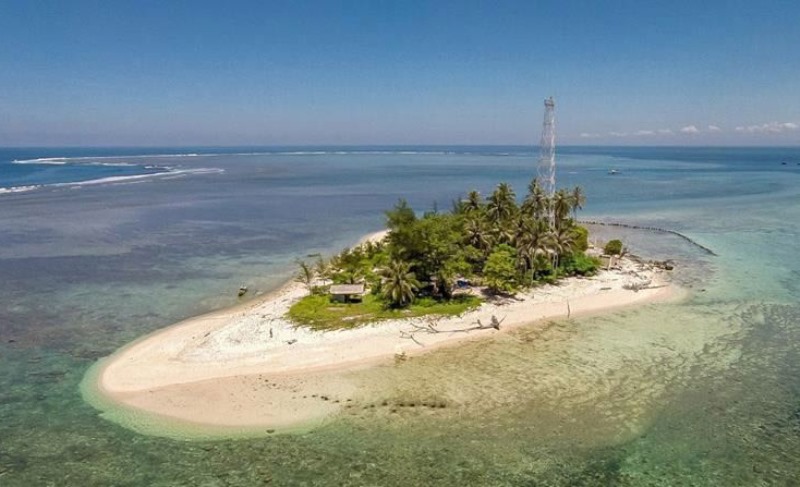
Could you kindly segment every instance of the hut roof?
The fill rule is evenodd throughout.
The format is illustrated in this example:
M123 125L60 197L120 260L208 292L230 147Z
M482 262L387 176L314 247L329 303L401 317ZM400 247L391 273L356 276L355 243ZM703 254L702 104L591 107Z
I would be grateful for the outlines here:
M330 293L333 295L359 295L364 294L365 290L365 286L362 282L362 284L346 284L332 285L330 288Z

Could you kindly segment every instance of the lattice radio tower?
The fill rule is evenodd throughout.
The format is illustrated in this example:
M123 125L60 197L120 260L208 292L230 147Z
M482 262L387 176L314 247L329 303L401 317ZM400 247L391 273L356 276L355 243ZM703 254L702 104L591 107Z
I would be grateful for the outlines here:
M545 109L543 125L540 144L540 154L537 171L538 175L538 181L543 191L548 197L552 197L555 192L555 174L556 170L555 157L555 114L554 110L555 104L552 96L544 101Z

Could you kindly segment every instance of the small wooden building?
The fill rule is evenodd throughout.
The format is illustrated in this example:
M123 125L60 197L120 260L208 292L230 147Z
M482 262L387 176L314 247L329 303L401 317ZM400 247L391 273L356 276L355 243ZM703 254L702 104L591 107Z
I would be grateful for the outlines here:
M600 261L602 267L608 270L619 265L619 260L620 262L619 256L613 255L604 255L599 256Z
M332 285L329 291L333 301L345 303L354 301L359 302L362 300L365 293L365 286L362 282L361 284L344 284Z

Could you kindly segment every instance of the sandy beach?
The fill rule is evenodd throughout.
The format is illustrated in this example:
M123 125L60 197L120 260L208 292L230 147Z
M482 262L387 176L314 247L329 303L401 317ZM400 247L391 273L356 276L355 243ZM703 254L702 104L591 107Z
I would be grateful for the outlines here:
M284 317L291 304L308 293L302 284L290 283L274 293L243 305L192 318L147 336L123 348L99 364L91 388L109 404L200 427L278 431L319 424L363 393L347 379L346 372L411 356L469 340L476 340L522 326L536 326L549 320L593 314L631 305L670 300L676 296L676 287L669 283L667 272L625 258L618 268L604 271L591 278L570 278L556 285L541 286L509 298L484 303L477 309L459 316L435 320L435 334L426 328L432 321L424 318L385 321L351 330L320 332L296 327ZM487 325L493 316L502 320L501 329L474 329L478 320ZM629 289L633 285L647 285L646 289L636 291ZM381 232L368 237L379 240L386 234Z

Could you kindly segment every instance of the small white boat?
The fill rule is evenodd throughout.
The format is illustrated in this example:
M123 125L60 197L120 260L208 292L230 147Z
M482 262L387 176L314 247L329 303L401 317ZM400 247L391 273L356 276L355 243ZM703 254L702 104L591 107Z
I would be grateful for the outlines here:
M620 171L619 171L615 169L610 169L608 172L609 175L615 175L620 174Z

